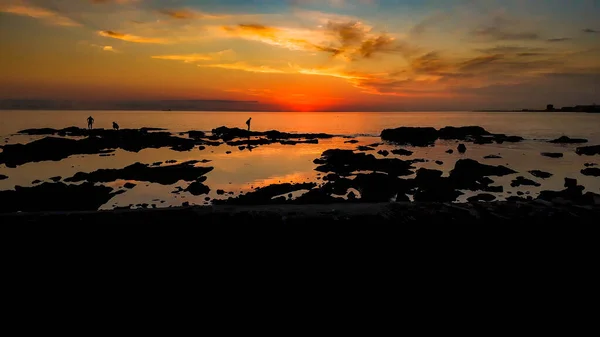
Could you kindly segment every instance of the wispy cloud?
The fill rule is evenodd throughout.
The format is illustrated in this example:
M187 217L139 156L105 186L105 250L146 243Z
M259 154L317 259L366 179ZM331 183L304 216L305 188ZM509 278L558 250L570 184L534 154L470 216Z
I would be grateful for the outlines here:
M152 56L153 59L157 59L177 61L181 61L187 63L195 63L201 61L209 61L219 59L226 55L230 55L234 53L233 50L229 49L214 53L210 53L202 54L198 53L192 54L168 55L164 55Z
M106 31L98 31L98 35L105 37L113 38L136 43L159 44L164 44L168 42L164 39L158 38L154 38L142 37L108 30Z
M588 33L597 34L595 33L600 33L600 30L590 29L591 28L589 28L583 29L583 32Z
M218 15L206 13L200 11L184 8L178 9L162 9L158 10L158 12L173 19L185 20L194 19L215 19L228 17L224 15Z
M560 42L569 41L573 39L568 37L563 37L561 38L550 38L546 40L549 42Z
M124 4L133 3L143 1L141 0L91 0L92 3L99 4L111 3Z
M2 12L39 19L52 25L72 27L75 26L81 26L81 24L62 14L56 11L32 5L22 2L10 2L6 4L0 3L0 12Z
M205 67L218 68L232 70L237 70L256 73L275 73L282 74L287 72L282 69L278 69L267 66L260 66L250 65L244 62L237 62L235 63L214 64L202 65L197 65L200 67Z
M236 26L225 26L221 27L224 32L230 36L256 41L292 50L297 50L313 52L323 52L328 53L335 57L339 57L349 60L372 58L375 54L401 52L405 50L405 46L397 42L395 38L383 33L372 33L371 28L358 21L346 21L342 22L328 21L326 25L322 25L317 29L298 29L273 27L260 24L240 24Z

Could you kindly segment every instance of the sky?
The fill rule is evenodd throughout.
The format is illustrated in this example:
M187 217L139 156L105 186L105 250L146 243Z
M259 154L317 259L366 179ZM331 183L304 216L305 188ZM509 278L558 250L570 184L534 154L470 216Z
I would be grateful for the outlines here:
M200 100L228 102L230 109L246 109L249 103L258 110L291 111L398 111L542 108L549 104L560 106L600 103L600 0L191 0L0 0L0 99L50 99L112 102L117 101Z

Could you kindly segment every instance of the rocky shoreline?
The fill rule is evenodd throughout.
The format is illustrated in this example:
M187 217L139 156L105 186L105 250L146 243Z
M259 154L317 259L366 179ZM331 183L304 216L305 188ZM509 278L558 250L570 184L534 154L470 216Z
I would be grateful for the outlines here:
M409 224L430 225L500 225L504 226L517 225L540 225L549 226L553 224L597 224L597 220L600 216L600 205L581 206L570 203L553 203L539 200L531 201L456 204L452 203L378 203L315 205L205 206L151 209L45 213L17 213L0 215L0 221L4 224L81 224L90 225L129 224L159 225L172 224L216 225L264 225L363 225L405 225Z
M459 157L469 150L466 144L517 143L524 141L523 137L492 133L478 126L436 128L423 127L404 127L382 130L380 137L382 143L366 143L353 149L326 149L313 162L317 180L291 183L271 184L238 194L220 189L210 198L210 173L218 165L202 166L211 160L190 160L178 163L174 159L151 164L135 163L124 167L76 173L69 177L53 177L43 183L37 180L27 187L15 186L14 190L0 191L0 213L74 211L94 211L117 195L125 193L141 182L168 185L185 182L186 186L177 186L173 194L187 192L215 205L240 207L246 205L278 207L323 204L340 204L356 206L360 204L397 202L434 203L453 203L462 195L469 193L463 199L475 204L482 202L498 202L497 196L507 187L492 180L510 176L510 187L540 187L542 181L553 176L551 172L532 170L518 172L508 166L483 164L471 158ZM294 134L277 131L249 131L237 128L218 127L208 134L202 131L181 132L177 135L162 129L150 128L115 130L88 130L71 127L63 129L31 129L20 131L21 135L46 136L25 144L10 144L1 146L0 163L12 168L29 163L43 161L59 161L73 155L95 154L101 156L109 155L115 151L138 152L143 149L167 148L179 152L204 151L206 146L217 147L221 145L235 147L242 151L270 144L311 146L322 140L343 137L323 133L305 134ZM522 191L505 199L510 202L529 202L585 205L594 206L600 204L600 195L585 189L576 179L565 178L563 190L541 190L538 196L525 195ZM411 157L415 149L433 146L437 140L456 141L456 162L445 171L417 166L430 160ZM577 147L573 151L579 156L594 156L600 154L600 145ZM546 142L552 144L583 144L588 140L563 136ZM599 177L600 172L595 163L586 163L580 172L584 176ZM564 154L544 152L540 155L560 160ZM115 188L103 185L118 181L127 181L123 186ZM157 204L142 203L139 208L156 208ZM352 139L340 142L354 146L360 141ZM502 159L501 155L486 155L484 159ZM175 205L189 206L190 202L183 202ZM443 161L435 160L436 165L443 165ZM389 149L374 150L383 145ZM9 178L0 174L0 180ZM455 153L452 148L445 153ZM411 151L404 148L412 145Z

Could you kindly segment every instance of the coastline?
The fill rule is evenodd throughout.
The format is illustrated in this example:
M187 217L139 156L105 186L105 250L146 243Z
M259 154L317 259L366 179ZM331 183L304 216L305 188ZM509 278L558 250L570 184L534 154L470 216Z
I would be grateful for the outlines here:
M223 205L179 207L151 209L70 212L40 212L0 214L0 221L5 224L49 224L53 223L62 225L75 224L95 225L126 224L163 225L168 224L221 225L304 225L312 224L369 225L377 224L398 225L416 224L445 225L499 225L530 224L549 225L553 223L569 224L596 224L600 214L600 205L577 205L567 202L551 202L537 200L527 201L480 203L411 203L407 202L391 203L325 204L301 205L273 205L239 206Z

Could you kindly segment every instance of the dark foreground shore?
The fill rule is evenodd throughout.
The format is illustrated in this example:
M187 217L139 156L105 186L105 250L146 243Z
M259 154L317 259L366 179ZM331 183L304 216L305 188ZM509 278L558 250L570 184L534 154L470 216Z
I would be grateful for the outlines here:
M576 205L568 203L554 203L539 200L531 201L456 204L452 203L374 203L351 204L236 206L224 205L152 209L43 213L17 213L0 215L0 222L4 224L86 224L98 224L107 225L116 224L207 225L329 225L337 224L368 225L380 224L395 225L401 224L438 225L490 224L509 226L515 224L551 225L556 224L596 224L600 216L600 205Z

